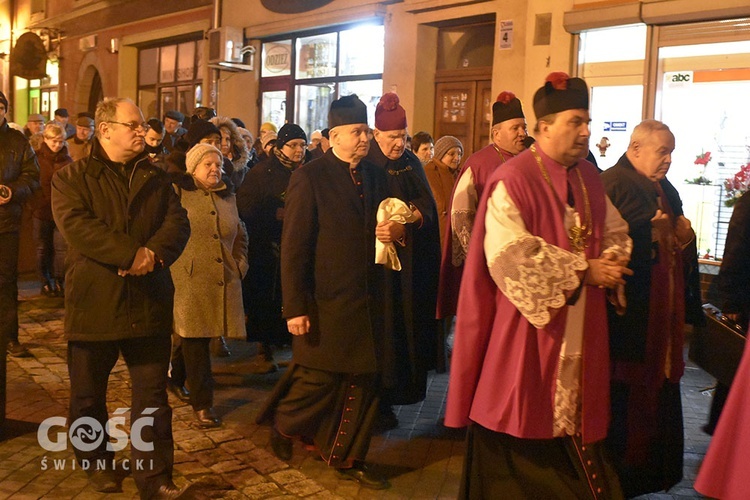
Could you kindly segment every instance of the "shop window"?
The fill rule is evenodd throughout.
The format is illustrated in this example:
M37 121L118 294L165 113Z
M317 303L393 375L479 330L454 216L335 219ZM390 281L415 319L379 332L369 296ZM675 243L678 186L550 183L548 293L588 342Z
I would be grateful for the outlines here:
M329 34L319 35L297 39L297 56L296 75L298 79L329 77L336 76L337 33L329 33Z
M203 40L193 40L154 47L143 48L139 51L138 102L146 118L157 117L161 119L166 111L177 109L188 117L196 107L202 105L202 82L200 64L202 58Z
M371 122L374 118L374 110L382 91L382 76L384 60L384 29L382 25L366 24L346 27L336 31L309 32L287 39L265 41L262 45L261 96L261 120L271 122L280 127L287 121L297 122L308 134L315 130L327 127L328 110L332 101L338 97L355 93L367 104ZM361 40L367 40L367 48L362 50Z
M659 47L658 55L658 78L655 116L670 127L676 138L676 147L668 177L680 193L686 217L690 219L696 232L700 257L719 259L723 256L726 233L732 210L727 204L728 196L725 181L732 178L745 165L750 164L750 135L746 124L750 111L750 101L738 97L750 94L750 40ZM729 36L736 36L737 32L730 32Z
M587 81L591 94L590 110L591 122L591 149L601 169L606 169L614 165L627 148L632 130L642 119L647 30L646 24L633 25L585 31L580 34L578 61L579 65L579 75Z
M291 40L280 40L282 41L264 43L262 49L262 67L261 76L266 78L268 77L289 76L291 73L291 65L292 55Z

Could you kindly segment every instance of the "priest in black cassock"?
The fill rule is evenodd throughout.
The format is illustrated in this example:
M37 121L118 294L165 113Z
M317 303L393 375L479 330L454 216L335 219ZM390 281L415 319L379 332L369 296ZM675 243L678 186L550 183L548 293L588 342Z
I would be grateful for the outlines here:
M420 160L410 151L406 149L407 125L406 113L395 93L385 93L376 107L373 137L366 160L381 168L386 174L390 195L408 204L418 220L405 225L406 233L403 241L395 245L401 266L400 270L385 269L386 302L384 315L385 327L385 339L383 355L382 386L379 428L397 427L398 421L390 406L412 404L425 400L427 372L435 367L438 353L437 326L435 315L440 259L440 241L436 205Z
M320 158L304 165L292 174L285 198L285 212L281 243L281 262L283 314L293 338L293 362L257 416L258 422L273 421L271 445L277 457L286 460L292 457L292 437L315 446L325 462L336 469L343 478L352 480L367 488L384 490L390 483L371 472L364 463L379 402L383 345L384 267L375 263L375 240L390 244L404 238L404 225L391 221L377 223L376 213L380 204L389 194L385 171L364 160L370 147L366 105L353 94L333 101L329 114L331 149Z
M695 237L689 220L684 217L680 198L675 188L666 178L675 144L675 137L666 125L655 120L645 120L634 128L628 149L615 165L601 175L607 194L628 224L633 246L629 267L634 274L626 278L625 294L627 303L625 311L609 310L611 374L611 396L612 416L607 442L626 497L669 489L682 479L683 461L683 427L680 388L680 379L684 371L683 351L685 318L685 270L691 256L687 248Z

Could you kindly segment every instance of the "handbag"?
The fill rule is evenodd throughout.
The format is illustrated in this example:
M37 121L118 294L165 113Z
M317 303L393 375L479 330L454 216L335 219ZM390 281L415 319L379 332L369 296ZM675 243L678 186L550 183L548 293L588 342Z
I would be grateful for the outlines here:
M703 304L703 311L707 321L706 326L695 327L691 341L688 356L696 364L723 384L730 386L739 365L743 352L746 339L746 332L740 325L722 314L720 310L711 304Z

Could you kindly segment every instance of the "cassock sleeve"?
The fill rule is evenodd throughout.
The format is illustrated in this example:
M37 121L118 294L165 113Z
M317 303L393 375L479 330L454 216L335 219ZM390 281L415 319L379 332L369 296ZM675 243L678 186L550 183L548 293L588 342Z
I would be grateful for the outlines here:
M526 228L519 210L510 197L502 182L499 182L489 198L485 222L486 232L484 246L489 272L498 287L508 299L535 328L544 328L559 309L566 305L567 298L580 286L581 278L579 272L588 269L586 257L547 243L543 238L532 235Z
M478 205L478 198L473 173L471 168L466 168L458 180L455 187L451 205L451 230L453 265L458 266L462 265L466 258L472 229Z
M632 250L632 239L628 236L629 230L628 223L623 218L608 196L605 196L606 206L605 224L602 245L602 254L610 253L629 260Z

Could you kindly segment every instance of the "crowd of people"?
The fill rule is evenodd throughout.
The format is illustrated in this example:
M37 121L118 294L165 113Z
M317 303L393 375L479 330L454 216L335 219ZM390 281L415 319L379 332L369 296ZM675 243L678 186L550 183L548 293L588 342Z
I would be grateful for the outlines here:
M22 132L11 129L5 117L9 102L0 92L0 151L5 151L0 190L0 320L10 356L31 355L18 340L16 266L23 204L32 207L41 295L65 297L65 328L71 389L69 420L88 417L105 424L107 379L121 354L132 380L131 420L148 412L154 422L143 435L153 449L132 449L132 459L150 459L149 469L132 471L142 498L175 498L182 492L172 483L173 445L168 391L192 406L199 428L220 428L223 419L214 409L211 357L232 355L225 338L241 338L258 345L252 371L265 374L279 369L273 350L291 344L293 358L258 414L257 423L271 425L270 447L281 460L290 460L297 439L342 476L372 490L390 486L365 463L372 433L399 426L392 406L418 403L426 397L428 371L451 371L444 425L469 429L460 498L624 498L668 489L682 480L683 435L680 393L685 319L700 317L688 297L697 293L689 276L697 266L695 236L676 189L666 178L677 141L666 124L648 119L634 128L626 153L604 173L589 161L589 90L584 80L552 72L532 98L536 123L531 139L522 103L511 91L501 92L492 106L490 143L463 161L465 147L455 136L433 137L425 131L409 136L406 112L394 92L382 95L370 125L366 105L354 94L332 102L326 129L307 132L297 124L262 124L256 139L240 119L217 115L212 108L198 107L190 118L175 109L147 122L133 100L109 97L98 104L94 115L82 112L71 125L67 109L56 109L54 123L32 114ZM92 450L76 450L76 459L104 465L87 470L90 485L98 492L119 492L121 477L113 452L104 444ZM730 395L729 410L741 404L741 393ZM445 352L453 323L454 342Z

